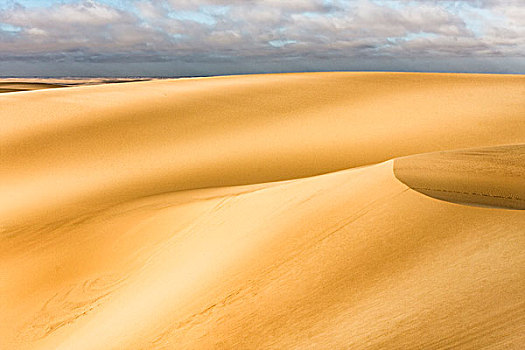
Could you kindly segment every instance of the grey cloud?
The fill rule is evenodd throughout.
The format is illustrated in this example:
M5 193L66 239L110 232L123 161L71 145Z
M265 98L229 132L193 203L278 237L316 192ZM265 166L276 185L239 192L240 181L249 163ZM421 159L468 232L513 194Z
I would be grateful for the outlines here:
M194 63L196 67L207 63L264 61L269 62L290 62L312 58L319 60L343 60L347 58L383 58L518 57L525 56L525 4L521 1L510 0L506 2L489 0L445 1L384 1L360 0L354 1L292 0L288 1L268 0L131 0L127 9L112 7L99 0L81 0L57 5L25 8L17 4L0 9L0 61L65 62L172 62Z

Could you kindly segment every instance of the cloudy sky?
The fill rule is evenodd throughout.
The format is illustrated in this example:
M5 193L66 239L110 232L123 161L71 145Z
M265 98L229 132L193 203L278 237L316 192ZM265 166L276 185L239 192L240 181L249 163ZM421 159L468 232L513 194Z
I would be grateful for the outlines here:
M525 0L465 0L461 1L425 0L201 0L0 0L0 76L32 75L41 76L178 76L290 71L347 70L436 71L525 73Z

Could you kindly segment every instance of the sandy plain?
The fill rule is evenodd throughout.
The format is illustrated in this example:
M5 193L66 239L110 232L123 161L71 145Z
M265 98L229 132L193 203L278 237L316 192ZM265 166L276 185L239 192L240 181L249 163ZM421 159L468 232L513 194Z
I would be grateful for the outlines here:
M525 341L525 215L523 202L525 197L525 77L514 75L383 73L313 73L240 76L150 81L80 86L0 94L0 340L2 349L446 349L519 349Z

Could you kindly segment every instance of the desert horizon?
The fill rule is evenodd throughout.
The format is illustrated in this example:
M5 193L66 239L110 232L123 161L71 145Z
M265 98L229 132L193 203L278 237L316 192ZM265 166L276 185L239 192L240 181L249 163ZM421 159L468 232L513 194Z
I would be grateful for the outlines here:
M525 343L525 4L524 0L289 0L130 0L0 0L0 350L439 350L522 350Z

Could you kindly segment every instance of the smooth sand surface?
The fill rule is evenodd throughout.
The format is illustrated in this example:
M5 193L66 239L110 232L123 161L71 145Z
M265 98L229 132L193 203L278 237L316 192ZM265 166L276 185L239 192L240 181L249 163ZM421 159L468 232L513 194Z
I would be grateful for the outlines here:
M1 349L494 349L520 349L525 340L525 211L514 209L466 205L463 200L423 192L421 184L433 189L464 187L491 194L504 189L506 196L521 198L525 136L525 77L506 75L367 73L319 73L307 74L263 75L125 83L3 94L0 98L0 331Z
M525 144L441 152L404 157L395 160L394 171L397 178L413 189L432 197L454 202L488 206L518 209L525 209Z

